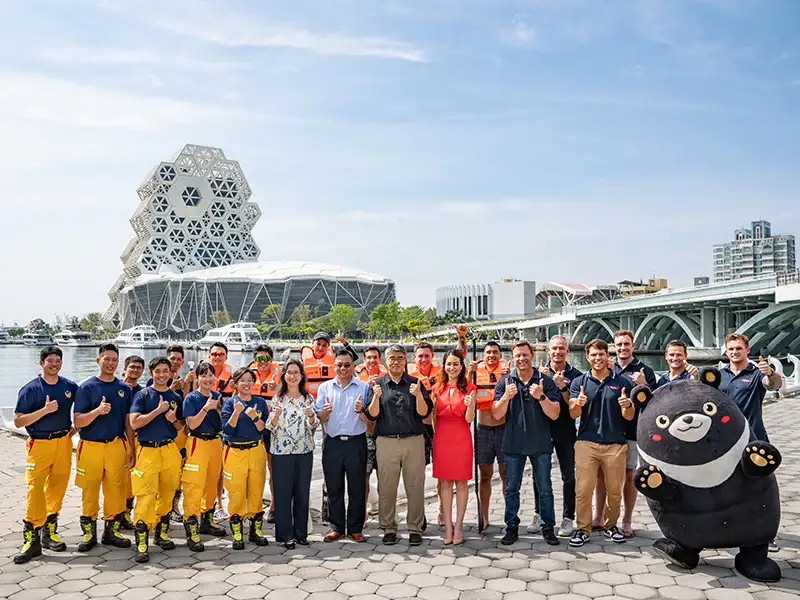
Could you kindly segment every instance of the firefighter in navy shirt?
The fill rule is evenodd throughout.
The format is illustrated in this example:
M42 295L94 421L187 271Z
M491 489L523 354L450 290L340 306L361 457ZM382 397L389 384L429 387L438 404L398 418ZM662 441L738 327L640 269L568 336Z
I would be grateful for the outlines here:
M131 397L133 398L144 387L138 382L143 373L145 365L143 358L137 355L131 355L125 358L122 377L122 381L131 388ZM133 530L133 523L131 519L134 501L130 478L130 470L125 477L126 505L125 515L122 520L121 528L127 530ZM136 445L134 436L134 446Z
M175 549L175 545L167 534L173 497L180 481L181 455L174 441L181 426L182 401L179 395L169 389L167 384L171 373L170 360L162 356L152 360L148 366L154 383L138 393L132 403L130 414L131 425L136 432L140 448L137 454L136 464L131 473L132 487L136 499L135 510L136 563L149 561L148 546L149 531L153 530L155 544L165 550Z
M696 366L689 364L687 360L688 354L687 344L680 340L672 340L667 345L665 353L665 357L669 368L669 371L661 375L653 389L663 386L672 381L676 381L697 378L699 370Z
M14 411L14 425L18 428L25 428L29 436L26 446L26 461L25 482L27 486L27 494L23 532L24 543L19 554L14 557L15 564L22 564L42 554L42 547L59 552L66 550L66 544L60 540L57 534L57 520L70 476L72 455L72 407L77 390L77 384L58 375L62 365L62 351L56 346L49 346L40 351L40 364L43 373L20 389Z

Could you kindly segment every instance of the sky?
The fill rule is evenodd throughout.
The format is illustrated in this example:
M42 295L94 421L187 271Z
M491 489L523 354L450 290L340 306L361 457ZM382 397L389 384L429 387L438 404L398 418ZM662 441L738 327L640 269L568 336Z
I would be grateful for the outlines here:
M151 168L189 143L220 147L242 167L264 215L253 232L264 260L306 260L348 265L393 278L400 303L433 306L437 286L489 282L505 278L600 284L653 276L666 277L673 288L689 285L695 275L711 275L712 244L730 240L734 229L762 217L772 221L774 232L800 234L800 2L789 0L245 0L0 0L0 169L2 218L0 324L106 310L108 290L121 271L120 255L133 231L128 221L138 204L136 190Z

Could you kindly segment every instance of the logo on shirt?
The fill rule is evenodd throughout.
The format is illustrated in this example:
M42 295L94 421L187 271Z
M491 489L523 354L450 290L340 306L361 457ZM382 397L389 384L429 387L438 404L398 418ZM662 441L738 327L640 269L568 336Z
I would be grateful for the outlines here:
M170 402L170 406L173 410L176 409L177 405L175 401L171 401L173 402Z
M618 386L613 386L609 385L608 388L609 389L616 391L619 391L620 389L620 387Z
M123 390L118 390L118 394L120 398L124 398L124 394L125 395Z
M70 391L66 391L65 393L65 397L66 399L70 399L72 397L72 393Z
M257 411L256 413L259 419L262 417L262 411Z
M741 381L745 383L750 383L754 380L751 378L742 378Z

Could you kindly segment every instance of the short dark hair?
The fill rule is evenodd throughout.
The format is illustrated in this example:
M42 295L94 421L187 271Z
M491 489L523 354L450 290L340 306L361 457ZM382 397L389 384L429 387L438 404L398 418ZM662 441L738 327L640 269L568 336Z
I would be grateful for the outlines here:
M415 351L421 349L428 349L432 351L430 352L434 352L434 349L431 343L424 341L422 341L417 344L415 348Z
M378 354L380 358L381 352L380 348L376 345L370 345L363 350L365 357L367 352L374 351L378 353Z
M494 341L488 341L484 346L483 350L485 351L488 347L496 347L498 351L501 351L500 344Z
M258 380L257 376L254 370L247 367L241 367L234 372L232 376L232 380L233 384L237 384L242 377L246 374L250 374L254 382Z
M98 352L98 356L102 355L104 352L109 351L115 352L119 356L119 350L117 346L113 343L105 343L99 346Z
M214 367L210 362L201 361L195 368L194 372L196 377L198 377L207 373L210 371L212 375L216 376L216 372Z
M40 350L40 362L45 362L46 358L52 355L57 355L58 357L63 359L63 352L58 346L54 345L50 345Z
M346 356L352 359L353 358L351 353L347 350L343 348L337 350L334 355L334 358L337 358L341 356Z
M209 349L209 353L214 347L217 347L222 348L225 352L227 354L229 353L227 345L222 342L214 342Z
M526 347L530 350L531 354L534 354L534 349L532 345L529 341L523 339L516 342L512 347L512 354L515 349L519 347Z
M270 345L264 344L258 344L254 350L254 357L261 353L266 353L271 357L269 358L274 358L274 354L273 350Z
M613 333L612 339L615 340L619 337L629 337L632 343L634 342L634 333L630 330L618 330Z
M150 361L149 366L149 371L152 372L157 366L161 365L165 365L171 369L172 367L171 363L166 356L157 356Z
M749 340L747 336L743 334L735 333L731 333L726 336L725 341L725 346L732 341L739 341L743 343L745 347L749 348Z
M145 363L144 359L140 356L136 355L131 355L125 358L124 364L124 368L127 368L130 364L135 363L140 363L144 369Z
M588 356L591 349L597 349L608 353L608 343L601 339L594 339L587 343L585 347L585 351Z
M180 353L183 358L185 355L184 347L180 345L176 344L173 345L170 345L166 350L166 354L168 355L173 352Z
M670 347L679 347L683 349L684 353L688 355L688 348L686 343L678 339L674 339L669 342L666 346L665 352L669 351Z

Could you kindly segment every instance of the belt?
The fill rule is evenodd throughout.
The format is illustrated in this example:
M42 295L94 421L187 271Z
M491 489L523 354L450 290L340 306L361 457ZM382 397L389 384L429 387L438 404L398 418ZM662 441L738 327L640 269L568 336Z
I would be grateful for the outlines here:
M121 439L119 436L107 439L91 440L81 440L84 441L96 443L102 443L107 444L116 441L117 439Z
M29 434L30 439L37 440L44 440L57 439L65 436L69 434L69 430L62 430L54 432L47 434Z
M367 434L356 434L358 435L329 436L325 439L333 439L339 441L346 441L358 439L363 437Z
M478 424L477 427L479 429L483 429L492 430L505 427L505 423L497 425L488 425Z
M424 435L420 433L409 433L405 434L380 434L375 437L383 437L397 439L401 439Z
M260 439L259 441L245 442L232 442L224 441L225 445L235 449L249 449L257 447L261 443Z
M192 432L188 436L198 438L202 440L213 440L219 438L219 434L213 433L196 433Z
M142 447L153 448L157 448L166 446L174 442L173 438L168 440L156 441L147 441L139 440L139 445Z

